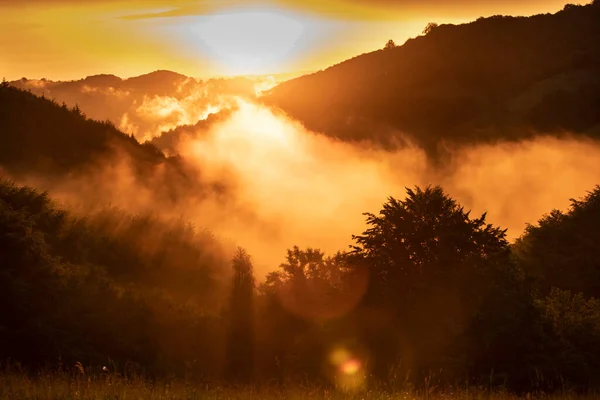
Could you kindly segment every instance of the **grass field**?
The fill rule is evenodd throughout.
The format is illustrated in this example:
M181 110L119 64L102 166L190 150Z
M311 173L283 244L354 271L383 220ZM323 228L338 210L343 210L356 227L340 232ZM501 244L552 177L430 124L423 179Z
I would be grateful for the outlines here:
M73 375L58 372L42 373L32 377L20 372L5 372L0 375L0 400L34 399L65 400L126 400L173 400L177 399L238 400L260 400L340 399L375 400L410 399L481 399L493 400L526 398L531 399L548 399L552 400L585 398L586 399L600 399L600 395L578 396L572 393L562 393L550 395L532 395L518 396L499 391L491 392L480 389L462 389L458 391L446 390L398 390L394 392L366 390L348 392L318 387L297 387L293 388L265 387L260 388L242 387L235 388L195 384L156 382L152 382L137 378L125 379L116 375L104 374L95 376Z

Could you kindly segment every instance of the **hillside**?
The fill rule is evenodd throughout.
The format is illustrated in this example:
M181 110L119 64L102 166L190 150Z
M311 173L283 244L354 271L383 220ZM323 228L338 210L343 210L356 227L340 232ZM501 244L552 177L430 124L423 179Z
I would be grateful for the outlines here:
M146 216L132 216L111 208L82 218L57 206L46 193L0 180L0 248L5 249L0 254L0 304L4 311L0 317L0 353L4 359L20 360L26 366L42 365L62 360L70 367L77 361L98 364L107 362L107 356L117 360L143 363L150 373L162 368L177 371L183 368L181 343L186 343L185 356L214 357L215 340L194 342L208 334L218 339L219 327L214 322L223 293L223 277L227 267L223 251L218 243L209 235L195 230L181 221L166 222Z
M314 130L345 139L373 139L389 144L402 132L409 140L434 153L441 141L466 142L522 138L539 131L558 133L564 131L583 133L599 137L600 111L600 1L593 4L582 6L567 5L562 12L530 17L501 17L481 18L469 24L434 26L427 34L407 41L404 45L364 54L322 71L286 82L272 89L264 98L265 102L279 107Z
M149 143L141 144L133 137L121 132L111 122L100 122L88 119L78 107L70 109L57 103L13 87L4 82L0 87L0 169L14 178L38 176L46 180L60 182L66 178L79 176L88 180L88 176L97 176L107 169L114 168L119 165L126 165L132 180L126 185L130 186L137 184L141 188L149 188L159 197L173 201L183 196L205 196L214 188L201 180L198 172L179 159L166 157L161 151ZM125 172L120 171L121 179Z
M254 98L256 81L246 78L211 79L202 81L170 71L156 71L151 73L126 79L107 74L92 76L83 79L71 81L57 81L30 79L25 78L8 83L12 86L54 100L60 104L64 103L70 108L77 105L91 118L102 121L109 120L123 131L133 135L141 141L148 140L164 131L173 129L180 125L194 124L205 117L211 109L218 108L232 96L247 98Z

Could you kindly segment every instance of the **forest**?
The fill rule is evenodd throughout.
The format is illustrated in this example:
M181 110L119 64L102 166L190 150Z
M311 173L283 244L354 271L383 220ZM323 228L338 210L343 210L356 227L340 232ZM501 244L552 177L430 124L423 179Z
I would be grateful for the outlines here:
M562 11L554 14L542 14L529 17L494 16L459 25L431 23L421 36L410 39L402 45L381 50L357 56L321 71L285 82L266 93L263 101L282 108L313 130L346 140L373 140L390 147L401 146L408 142L425 148L432 159L443 157L447 146L457 142L465 143L496 142L503 139L520 140L533 136L540 131L561 135L570 132L598 138L599 132L600 51L597 44L600 40L600 3L596 0L586 5L567 4Z
M174 376L206 382L341 385L399 387L432 382L439 386L465 384L507 388L514 391L557 390L566 387L583 390L600 386L600 280L599 255L600 187L592 188L584 198L572 201L568 211L548 210L544 218L532 223L518 239L509 243L504 230L482 215L472 215L439 186L406 188L405 198L388 197L379 210L366 210L364 230L349 238L348 247L333 255L317 249L292 246L262 282L254 278L252 255L240 248L231 254L215 236L183 220L167 220L154 215L133 215L110 205L85 214L60 206L48 193L4 179L0 187L2 317L0 323L1 357L31 369L60 365L72 370L77 362L94 369L111 363L111 368L155 377ZM54 118L65 135L71 123L83 124L89 136L82 140L97 152L96 141L121 140L144 163L165 163L183 180L183 169L150 145L144 145L106 125L87 119L77 107L71 110L4 84L0 90L15 105L18 100L35 102L38 112ZM1 164L9 171L22 172L27 152L14 159L18 149L62 161L64 165L44 165L44 172L61 174L64 168L84 168L81 162L94 156L72 138L58 156L52 142L29 147L4 141ZM27 141L26 130L13 136L13 140ZM27 171L43 171L35 163L27 162Z
M89 77L77 82L46 82L40 93L26 79L0 85L0 398L44 398L45 386L63 387L71 394L60 398L235 398L227 390L243 389L241 398L296 398L286 388L302 388L298 399L356 394L357 398L430 398L478 391L485 399L495 395L593 394L600 392L600 178L594 175L600 126L600 3L570 6L554 15L485 18L459 26L431 24L423 36L358 57L322 71L285 82L260 95L247 79L203 83L165 71L127 80L112 75ZM494 182L471 193L458 184L476 175L460 177L460 168L451 171L456 180L442 180L449 173L440 158L452 163L465 154L449 151L479 144L525 143L529 139L558 139L550 154L576 175L545 172L533 176L536 185L515 186L492 219L478 201L491 186L509 186L532 171L516 166L506 166L507 173L483 178ZM523 232L508 232L501 217L522 209L523 215L536 215L527 196L546 189L538 181L594 180L584 194L542 193L556 203L528 221ZM207 138L254 127L286 131L286 135L265 134L250 139L262 146L278 144L269 151L242 146L251 160L238 159L238 169L225 164L231 154L218 154ZM382 164L361 164L366 157L392 157L388 168L411 183L382 180L376 188L388 190L374 208L363 208L358 230L350 223L335 231L352 211L371 202L350 198L364 196ZM320 178L313 188L289 175L290 193L253 174L254 170L277 180L277 166L300 175L303 169ZM176 112L164 114L162 121L136 114L136 128L128 131L124 116L154 102ZM325 160L341 170L328 175L303 150L322 151ZM313 210L304 225L322 236L285 235L303 222L300 211ZM243 191L247 178L265 191L255 207ZM574 158L593 160L586 164L569 165L558 151L576 143ZM306 238L338 236L348 225L355 229L346 237L306 245ZM423 153L427 163L421 175L409 175ZM91 390L97 384L108 392L87 397L80 384ZM35 396L25 394L32 378L41 389ZM260 157L272 159L263 169L253 169ZM289 167L282 160L294 156L302 161ZM296 153L283 151L314 140ZM234 120L241 110L255 118ZM414 153L386 153L397 146ZM124 103L102 108L121 95ZM140 390L128 396L110 390ZM280 107L270 114L258 107ZM159 386L165 397L152 397ZM532 169L542 158L528 160ZM135 381L151 382L137 389Z

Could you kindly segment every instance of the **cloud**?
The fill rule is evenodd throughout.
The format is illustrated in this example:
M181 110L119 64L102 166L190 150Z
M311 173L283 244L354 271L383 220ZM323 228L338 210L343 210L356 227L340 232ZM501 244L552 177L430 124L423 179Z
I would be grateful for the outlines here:
M510 15L527 15L558 11L564 6L564 0L550 0L543 2L539 0L499 0L492 2L481 0L464 0L458 1L436 0L333 0L327 1L315 0L217 0L191 1L187 0L89 0L84 2L89 5L100 5L104 4L121 9L124 14L121 18L127 20L137 20L161 18L170 18L207 15L216 12L236 8L281 8L310 13L333 19L362 20L400 20L418 17L423 18L459 18L466 19L497 14ZM21 7L61 5L71 5L83 6L80 0L0 0L0 7L8 6Z
M60 103L65 102L70 108L78 104L90 118L101 120L110 120L124 132L133 135L142 142L158 136L163 132L169 131L183 125L193 125L224 109L231 109L236 103L237 97L254 98L275 85L276 81L272 76L249 78L213 79L202 81L167 72L150 74L129 80L122 80L113 76L97 76L74 82L56 82L30 79L14 81L12 84L18 87L49 98L53 98Z
M326 2L314 0L273 0L269 1L253 0L234 0L226 2L210 2L187 4L176 6L165 2L164 6L170 9L160 11L130 14L122 16L122 19L131 20L201 16L232 10L259 11L269 11L274 9L300 12L332 19L357 20L389 20L400 19L402 15L389 12L389 8L384 4L373 6L372 3L347 0L334 0ZM402 10L404 7L394 7L394 10Z
M564 6L564 0L551 0L544 2L537 0L500 0L492 2L480 0L464 0L452 2L441 0L335 0L328 1L314 0L235 0L222 1L214 0L195 1L183 0L89 0L84 3L91 5L107 5L120 8L125 13L122 18L128 20L198 16L206 15L221 10L236 8L283 8L312 13L331 18L366 20L387 20L409 18L419 15L428 14L434 17L454 17L471 18L475 16L498 14L529 14L556 11ZM63 5L71 5L83 6L80 0L0 0L0 7L21 7Z

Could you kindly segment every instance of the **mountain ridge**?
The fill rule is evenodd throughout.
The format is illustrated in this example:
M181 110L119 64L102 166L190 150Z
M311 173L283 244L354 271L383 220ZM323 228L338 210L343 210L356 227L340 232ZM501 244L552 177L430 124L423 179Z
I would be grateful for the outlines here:
M265 104L278 107L313 130L346 140L372 139L389 145L400 136L436 154L441 142L458 142L489 141L503 138L502 130L519 131L510 133L508 138L525 138L527 130L555 133L569 131L583 134L600 123L600 73L600 1L583 6L568 5L559 13L522 17L494 16L459 25L434 25L427 34L408 40L402 45L357 56L321 71L282 83L263 95ZM586 75L583 83L573 80L570 92L555 87L545 93L541 100L518 114L511 109L512 102L541 82L577 72Z

